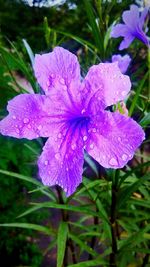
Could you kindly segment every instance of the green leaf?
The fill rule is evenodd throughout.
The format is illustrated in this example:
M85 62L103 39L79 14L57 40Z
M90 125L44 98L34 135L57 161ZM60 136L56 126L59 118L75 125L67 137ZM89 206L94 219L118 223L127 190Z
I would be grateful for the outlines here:
M90 214L94 216L99 216L99 214L98 213L93 211L94 210L89 209L89 205L75 206L71 205L59 204L51 202L46 202L42 203L30 203L35 206L31 208L26 211L19 216L17 217L19 218L29 214L39 209L44 208L52 208L68 210L75 212L77 212L84 213L89 215Z
M37 186L39 187L37 188L41 188L41 186L42 184L35 179L34 178L23 175L16 173L8 171L7 171L0 169L0 173L1 173L8 176L16 178L22 180L29 182ZM40 190L43 194L48 196L51 199L55 201L56 201L56 198L53 192L49 189L48 188L48 192L46 186L45 185L45 191L44 189L40 189Z
M141 119L140 124L142 127L147 127L145 126L150 125L150 113L148 113Z
M78 246L79 244L79 248L80 247L82 251L86 251L90 254L96 257L97 255L98 257L98 253L97 253L90 247L84 242L76 236L70 233L69 232L69 236Z
M56 31L56 33L58 33L70 38L71 38L84 46L87 46L89 50L90 52L91 50L91 53L95 54L96 46L95 46L89 42L83 39L82 38L70 33L66 32L56 29L52 29L52 31ZM99 57L98 59L100 60Z
M50 48L50 36L51 30L48 24L48 22L47 17L44 17L44 26L43 24L44 28L44 30L45 40L48 48L49 46Z
M57 267L62 267L63 263L63 261L65 253L66 244L68 232L68 224L65 222L61 222L59 226L57 238Z
M132 101L132 103L129 110L129 116L131 116L134 110L136 105L141 91L144 85L149 73L147 72L144 77L141 81L138 87L135 95Z
M75 264L68 265L68 267L88 267L99 266L100 264L104 266L107 266L108 265L106 261L103 259L97 259L93 260L85 261Z
M150 174L147 174L143 176L144 177L139 178L139 180L135 182L131 185L125 187L125 189L123 188L118 195L118 208L122 207L124 204L130 197L139 187L142 184L146 181L150 179Z
M96 22L96 18L94 14L92 5L91 5L90 1L84 0L84 3L87 14L90 24L90 25L92 29L93 36L95 40L95 45L96 43L97 48L102 55L103 55L103 40L101 36L101 33L99 27L98 27Z
M32 50L28 43L25 39L22 39L24 45L26 49L30 59L32 66L33 68L34 62L34 55Z
M0 224L1 227L12 227L23 228L30 229L42 232L48 235L51 235L52 233L52 231L48 228L47 227L34 224L28 223L3 223L5 224Z

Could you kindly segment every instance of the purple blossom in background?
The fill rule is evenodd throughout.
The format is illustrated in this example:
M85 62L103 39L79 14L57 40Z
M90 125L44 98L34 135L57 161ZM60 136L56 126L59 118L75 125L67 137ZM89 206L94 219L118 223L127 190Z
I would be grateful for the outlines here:
M138 7L139 6L133 5L132 4L129 11L124 11L122 17L124 24L118 24L112 28L111 37L116 38L120 37L124 37L124 39L121 43L119 47L119 50L122 50L129 47L133 40L136 38L138 39L148 46L149 44L149 39L146 35L143 30L144 23L148 13L148 9L146 8L141 12L141 16Z
M118 54L119 55L113 55L112 58L112 62L118 62L118 66L123 74L124 73L126 72L131 61L131 57L127 54L123 56L122 56Z
M36 55L34 67L35 75L45 94L46 95L32 94L21 94L9 101L7 109L10 114L0 122L0 132L4 135L12 136L18 138L23 138L32 139L40 137L49 137L38 160L39 174L42 179L44 185L52 186L56 184L60 185L64 190L68 196L73 193L82 180L82 176L85 150L98 162L104 167L117 169L124 167L127 162L132 159L135 151L144 139L144 133L141 127L132 119L117 112L112 113L104 109L124 99L130 91L131 85L129 77L121 73L117 63L102 63L91 67L84 80L81 83L80 67L76 56L61 47L56 47L52 53L40 55Z

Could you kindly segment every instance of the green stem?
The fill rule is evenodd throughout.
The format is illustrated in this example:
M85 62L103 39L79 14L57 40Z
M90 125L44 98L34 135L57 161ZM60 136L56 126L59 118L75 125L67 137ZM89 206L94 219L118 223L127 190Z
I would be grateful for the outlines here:
M117 182L118 178L116 174L116 171L113 178L112 189L112 193L111 210L110 218L111 228L112 245L112 253L110 255L110 266L117 267L116 258L117 252L118 250L117 245L117 241L116 224L116 213L117 197Z
M72 260L74 264L77 263L75 251L74 245L71 239L69 238L68 237L66 244L65 254L64 259L63 266L65 266L63 267L68 266L68 249L69 247L71 252L72 258ZM63 221L68 222L69 220L69 215L67 211L68 210L61 209L62 219ZM61 189L58 187L56 188L57 190L59 202L60 204L64 204L64 201L62 196ZM70 225L68 225L69 229L70 231Z

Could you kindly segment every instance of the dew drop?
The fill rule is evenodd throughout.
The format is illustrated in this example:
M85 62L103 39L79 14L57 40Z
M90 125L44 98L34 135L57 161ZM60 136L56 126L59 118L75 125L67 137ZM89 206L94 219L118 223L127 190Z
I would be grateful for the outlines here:
M124 155L123 153L122 158L125 162L126 161L128 157L125 153Z
M36 128L39 130L43 129L42 128L42 126L40 125Z
M83 141L86 141L87 140L87 136L85 136L87 135L83 136Z
M31 129L31 125L29 123L27 127L29 128L27 129Z
M62 136L62 134L60 132L58 135L58 138L61 138Z
M47 81L47 85L49 88L50 84L50 81Z
M83 114L87 111L85 109L82 109L81 114Z
M91 130L95 133L96 132L96 128L94 128Z
M90 144L90 148L93 149L94 147L94 145L92 144Z
M65 81L62 77L60 80L60 81L61 84L65 85Z
M126 91L122 91L122 96L125 96L126 95Z
M45 159L44 165L47 166L48 165L48 161L46 160Z
M24 118L23 122L25 123L25 124L29 122L29 119L28 118Z
M72 144L71 146L72 150L75 150L76 148L76 144Z
M117 160L115 158L111 158L109 162L109 164L113 166L117 166L118 164Z
M69 170L67 166L66 170L68 173Z
M60 153L56 153L55 156L56 159L58 160L60 157Z
M16 117L14 114L12 117L15 121Z

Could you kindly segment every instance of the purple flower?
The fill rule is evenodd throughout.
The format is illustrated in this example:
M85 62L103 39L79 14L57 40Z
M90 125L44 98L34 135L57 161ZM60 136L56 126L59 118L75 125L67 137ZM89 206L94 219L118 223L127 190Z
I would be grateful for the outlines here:
M118 54L119 55L113 55L112 58L112 62L118 62L118 66L123 74L124 73L126 72L131 61L131 57L127 54L123 56L122 56Z
M124 167L127 162L132 159L134 152L144 139L144 133L141 127L132 119L123 115L118 112L113 113L105 110L105 108L116 103L124 99L129 92L131 85L129 77L122 74L116 63L102 63L91 67L84 80L81 83L80 71L80 67L76 56L61 47L56 47L52 53L40 55L36 55L34 68L37 79L45 94L41 95L37 94L20 94L10 101L7 108L9 113L7 117L0 122L0 132L4 135L12 136L18 138L23 138L32 139L40 137L49 137L38 160L39 174L42 179L44 185L51 186L57 184L61 186L68 196L73 193L82 180L82 176L85 150L98 162L104 167L117 169Z
M116 38L120 37L124 37L124 39L121 43L119 47L119 50L122 50L129 47L133 40L136 38L142 41L144 44L149 45L149 40L148 38L142 29L144 25L144 23L148 13L148 9L146 7L141 13L141 17L138 7L135 5L131 5L130 10L131 11L124 11L122 17L124 24L118 24L112 28L111 37Z

